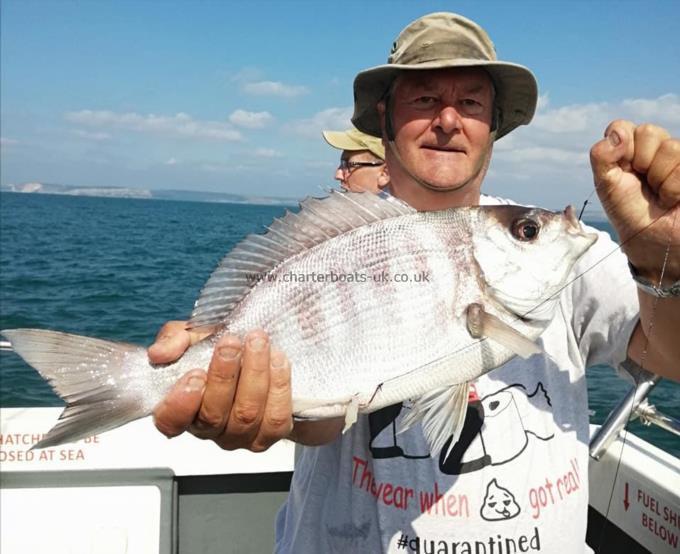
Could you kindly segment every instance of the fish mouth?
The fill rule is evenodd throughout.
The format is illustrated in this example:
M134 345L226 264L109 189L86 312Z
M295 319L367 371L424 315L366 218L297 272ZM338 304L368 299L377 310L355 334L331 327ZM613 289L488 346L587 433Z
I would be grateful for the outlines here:
M572 205L568 205L563 212L563 214L567 220L568 223L574 228L580 231L581 230L580 223L576 216L574 207Z
M589 241L589 246L593 244L597 239L598 237L596 233L587 233L583 228L580 221L576 216L575 208L571 205L568 205L562 213L567 223L567 232L573 235L581 235Z

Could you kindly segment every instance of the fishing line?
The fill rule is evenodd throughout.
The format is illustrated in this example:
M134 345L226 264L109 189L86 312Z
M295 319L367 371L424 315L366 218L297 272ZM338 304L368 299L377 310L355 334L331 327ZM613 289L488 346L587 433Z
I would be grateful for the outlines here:
M654 220L620 244L614 249L591 266L576 276L557 291L533 308L524 314L524 317L552 299L577 280L597 266L610 256L619 250L626 244L641 234L673 210L675 208L670 208ZM612 503L627 437L628 427L636 407L632 403L623 430L622 445L617 459L612 488L605 515L605 520L601 529L596 552L601 552L602 547ZM644 345L639 366L643 371L647 355L649 344L653 329L653 325L659 298L655 296L648 328L645 337ZM660 288L667 267L672 241L672 231L675 227L677 211L673 215L672 224L659 278L659 286ZM643 378L643 372L638 372L637 376L633 376L636 393ZM578 219L580 221L588 201L593 193L585 201Z
M605 535L607 528L614 495L622 461L623 453L626 443L629 425L636 406L631 405L621 437L622 445L617 458L612 487L606 510L604 522L601 528L595 552L602 552ZM559 294L565 289L623 247L626 244L641 234L674 209L670 208L619 245L605 256L576 276L557 291L522 316L517 316L517 320L525 319L527 315ZM461 353L482 343L488 337L483 337L470 344L457 349L453 353L439 357L422 367L410 372L404 375L412 374L427 367L443 363ZM655 297L647 331L645 335L645 342L640 361L640 368L644 369L651 337L653 333L655 315L659 298ZM672 231L675 227L677 210L673 216L669 239L661 269L659 280L659 288L666 272L672 241ZM636 392L643 378L643 372L638 372L637 376L633 376ZM380 392L385 384L398 379L394 378L379 384L371 400ZM547 356L552 360L552 356L546 352Z
M629 423L636 406L632 401L622 432L619 436L623 442L617 458L612 487L605 514L603 523L599 533L599 540L595 554L601 553L605 534L609 523L609 515L612 504L613 497L617 482L619 472L622 461L623 450L626 444ZM639 371L637 376L633 377L636 391L640 383L642 374ZM646 356L646 350L649 339L647 336L645 343L642 358ZM640 369L643 369L642 365L643 361L641 358Z
M627 243L635 238L656 223L674 208L670 208L639 231L634 234L629 238L599 260L572 279L548 297L522 315L515 314L515 321L522 321L526 320L526 316L536 310L549 301L560 294L565 289L623 247ZM458 354L475 347L481 343L488 340L486 336L474 341L451 352L432 360L424 365L407 372L399 376L388 379L378 384L378 388L403 377L407 375L411 375L417 372L434 365L444 363L448 358L452 359ZM555 360L546 352L545 354L553 361ZM663 262L665 267L668 254ZM379 390L375 390L374 395L375 396ZM668 247L670 250L670 242Z
M613 254L622 249L623 246L645 231L675 208L669 208L669 209L640 230L638 231L592 265L577 275L556 291L541 302L523 314L520 318L524 318L529 314L536 310L559 294L568 287L580 278L593 269ZM664 261L665 265L668 256L668 252ZM670 241L668 247L670 250Z
M610 512L619 472L629 425L636 406L631 405L623 431L622 446L617 459L612 488L605 515L605 519L599 534L599 538L596 552L602 552L603 541L609 520ZM619 250L626 244L645 231L674 209L670 208L654 220L620 244L614 249L591 266L576 276L557 291L523 315L527 315L552 299L577 280L596 267L610 256ZM653 322L659 297L655 297L647 333L645 333L645 343L641 357L640 368L643 370L653 326ZM660 288L666 269L671 246L672 235L671 231L662 266L659 282ZM637 376L633 376L636 393L644 374L640 371ZM579 222L587 203L587 198L579 216ZM671 230L675 227L676 211L674 215Z
M626 419L626 423L622 430L622 445L618 455L610 496L607 507L598 543L597 552L601 552L603 544L605 532L609 523L610 525L609 516L616 487L624 450L626 444L629 424L637 407L632 401ZM653 301L652 310L647 330L645 334L644 346L640 358L640 362L639 366L640 370L634 378L635 390L636 394L643 377L643 373L649 345L654 327L654 321L657 307L660 297L655 296ZM671 230L662 265L658 282L658 286L661 287L667 266L672 242L672 232L675 226L678 211L673 214ZM671 211L672 207L649 225L652 224Z
M584 202L578 217L578 221L580 222L586 207L589 202L589 201L595 192L595 188L594 187L590 194L586 199Z

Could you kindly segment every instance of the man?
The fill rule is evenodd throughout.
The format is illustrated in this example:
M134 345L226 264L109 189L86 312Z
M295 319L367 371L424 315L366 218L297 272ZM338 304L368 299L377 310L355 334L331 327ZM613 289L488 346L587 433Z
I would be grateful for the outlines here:
M389 181L384 160L385 153L381 138L365 134L355 129L349 129L345 131L322 131L323 137L329 145L342 151L340 163L336 171L335 178L345 190L353 192L366 192L378 193L387 185Z
M229 449L244 447L258 452L286 435L301 444L325 446L302 449L288 500L277 518L277 552L286 552L584 552L587 505L588 424L585 367L601 362L616 366L628 358L664 376L676 379L680 347L675 335L680 324L680 220L680 143L659 127L614 120L590 152L595 183L607 215L624 244L625 255L607 256L614 244L602 237L580 262L575 272L584 274L560 295L559 312L540 338L546 355L511 361L474 382L478 419L474 433L464 433L449 455L432 458L418 426L397 437L385 437L382 429L401 413L401 405L384 410L381 423L364 416L341 438L342 420L291 423L289 366L283 353L270 350L266 333L253 331L242 344L237 336L220 339L206 376L200 369L186 375L155 411L157 427L169 437L187 430ZM392 193L422 211L504 201L481 195L481 185L491 158L493 142L531 119L538 98L534 76L524 67L497 61L490 38L475 23L454 14L439 13L425 16L406 27L395 42L387 64L361 72L356 79L354 124L364 132L383 135ZM148 353L156 362L173 360L200 337L185 331L182 323L170 322ZM633 268L638 287L630 275L627 263Z

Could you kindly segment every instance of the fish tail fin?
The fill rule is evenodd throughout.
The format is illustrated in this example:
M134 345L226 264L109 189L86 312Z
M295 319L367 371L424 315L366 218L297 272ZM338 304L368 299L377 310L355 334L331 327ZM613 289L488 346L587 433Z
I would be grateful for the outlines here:
M469 391L469 383L464 383L459 385L436 389L420 397L415 403L411 411L402 421L398 432L402 433L419 421L422 421L423 432L433 454L438 453L443 447L448 439L452 438L447 456L460 437L465 421L467 411Z
M12 349L41 375L67 404L56 425L32 448L44 448L78 440L119 426L149 414L148 403L140 400L139 396L130 394L130 380L125 378L124 368L129 367L130 356L145 355L145 349L131 344L114 342L54 331L34 329L14 329L0 331L11 343Z

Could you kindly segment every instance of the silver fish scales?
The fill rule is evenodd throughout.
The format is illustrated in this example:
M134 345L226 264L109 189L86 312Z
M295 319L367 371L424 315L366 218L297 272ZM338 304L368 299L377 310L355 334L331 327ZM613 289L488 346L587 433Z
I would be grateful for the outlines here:
M345 415L347 427L357 416L409 398L417 401L406 425L421 421L434 453L460 429L467 404L467 383L518 354L528 356L538 351L533 342L551 320L557 293L567 281L572 265L596 239L582 231L571 210L561 214L517 206L473 207L421 213L390 197L333 192L327 199L303 201L300 212L275 221L266 234L249 236L226 256L205 285L192 314L191 325L217 327L216 335L191 348L177 363L151 369L144 348L47 331L29 330L3 331L17 352L40 372L68 403L61 419L38 448L71 441L148 415L177 379L192 367L207 367L216 341L224 332L241 334L258 327L269 332L273 345L287 353L292 365L293 413L300 418L325 418Z

